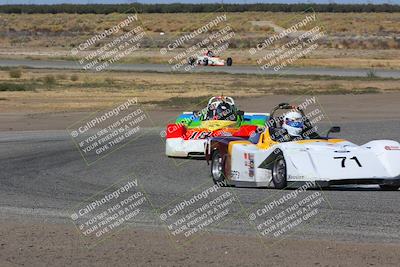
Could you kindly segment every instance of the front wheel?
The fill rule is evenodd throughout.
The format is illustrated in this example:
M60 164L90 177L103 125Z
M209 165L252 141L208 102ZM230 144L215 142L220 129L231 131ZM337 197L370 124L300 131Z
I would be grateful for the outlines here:
M227 61L227 66L232 66L233 61L231 57L228 57L226 63Z
M215 184L219 183L223 183L225 179L224 172L224 163L219 151L217 150L215 150L212 155L211 166L211 175L213 180Z
M286 163L284 158L283 155L280 155L275 159L272 172L272 178L275 188L280 189L282 189L286 187L287 185L287 172Z
M383 184L379 185L382 190L389 191L397 191L400 187L399 185L392 185Z

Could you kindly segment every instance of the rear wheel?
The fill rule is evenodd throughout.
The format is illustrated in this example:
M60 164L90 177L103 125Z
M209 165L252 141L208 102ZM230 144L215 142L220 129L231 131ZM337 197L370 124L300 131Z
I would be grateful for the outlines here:
M206 57L203 61L205 66L209 65L208 64L208 59Z
M383 185L379 185L382 190L389 191L397 191L400 187L399 185L391 185L381 184Z
M284 158L283 155L278 155L274 162L272 173L272 178L275 188L280 189L282 189L286 187L287 185L287 174L286 163Z
M212 155L211 166L211 175L213 180L215 184L219 183L223 183L225 179L224 172L224 163L220 153L218 150L215 150Z
M194 64L196 60L195 58L191 57L188 59L188 64L190 65L194 65Z
M232 66L233 61L231 57L228 57L226 63L227 61L227 66Z

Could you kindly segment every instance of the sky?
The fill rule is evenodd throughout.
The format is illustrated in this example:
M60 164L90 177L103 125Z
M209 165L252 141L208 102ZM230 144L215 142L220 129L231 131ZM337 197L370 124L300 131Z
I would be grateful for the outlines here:
M134 2L147 3L173 3L177 2L184 3L221 3L222 0L137 0L139 1L131 0L0 0L0 5L9 4L56 4L65 3L76 4L99 3L130 3ZM400 0L270 0L272 1L264 0L223 0L224 3L333 3L357 3L355 4L369 3L380 4L385 3L396 4L400 4Z

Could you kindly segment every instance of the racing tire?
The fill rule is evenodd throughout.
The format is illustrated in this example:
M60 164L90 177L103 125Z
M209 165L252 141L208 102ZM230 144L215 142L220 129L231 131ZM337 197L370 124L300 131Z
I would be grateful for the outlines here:
M232 66L233 61L231 57L228 57L226 61L227 65L228 66Z
M379 185L382 190L387 191L397 191L400 187L399 185L392 185L383 184Z
M208 64L209 63L207 58L203 60L204 64L204 66L207 66Z
M211 162L211 176L213 180L214 184L223 184L225 183L224 166L224 162L219 151L218 150L214 150L216 151L213 151Z
M287 185L287 173L286 162L283 156L284 155L278 155L274 161L273 167L272 170L272 180L276 189L284 189Z
M188 64L193 66L195 63L196 59L192 57L191 56L188 60Z

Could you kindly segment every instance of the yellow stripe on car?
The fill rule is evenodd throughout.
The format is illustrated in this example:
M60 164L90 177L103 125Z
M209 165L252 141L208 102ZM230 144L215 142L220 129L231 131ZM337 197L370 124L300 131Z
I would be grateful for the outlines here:
M271 137L268 129L262 133L257 144L257 146L261 149L267 149L271 147L271 146L276 144L279 142L273 141Z
M231 155L231 153L233 145L238 144L253 144L249 141L245 140L236 140L238 141L233 141L229 142L228 149L228 154Z
M199 127L204 128L213 131L220 129L236 124L236 121L231 121L215 120L211 120L209 121L202 121L201 126Z

